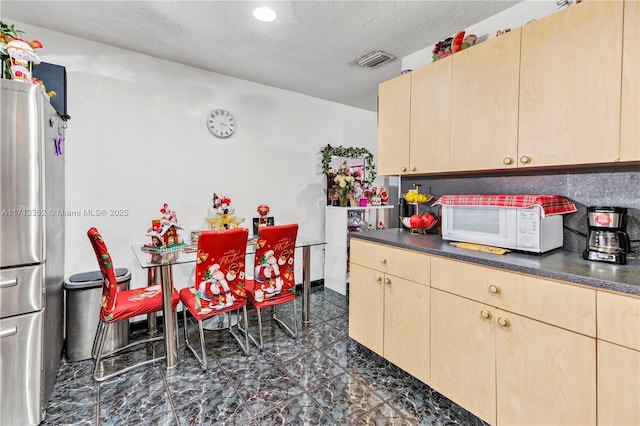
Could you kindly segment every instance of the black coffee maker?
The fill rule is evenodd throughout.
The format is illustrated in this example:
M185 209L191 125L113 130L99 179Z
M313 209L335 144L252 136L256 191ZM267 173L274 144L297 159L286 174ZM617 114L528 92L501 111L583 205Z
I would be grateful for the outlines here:
M588 232L586 249L583 254L584 259L588 260L613 263L618 264L626 264L626 254L630 252L630 244L628 235L626 231L627 212L627 208L621 207L595 206L587 207L587 215L589 227Z

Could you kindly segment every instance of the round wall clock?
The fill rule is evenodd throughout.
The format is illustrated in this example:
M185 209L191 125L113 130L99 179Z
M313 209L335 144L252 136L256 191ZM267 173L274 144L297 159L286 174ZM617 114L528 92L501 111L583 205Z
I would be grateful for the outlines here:
M215 109L208 114L207 119L207 127L214 136L221 138L227 138L234 134L235 128L235 119L231 113L223 109Z

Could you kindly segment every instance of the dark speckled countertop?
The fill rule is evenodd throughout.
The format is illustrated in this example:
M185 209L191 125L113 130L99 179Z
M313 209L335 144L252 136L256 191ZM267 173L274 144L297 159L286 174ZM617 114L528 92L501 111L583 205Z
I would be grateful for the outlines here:
M503 255L492 254L457 248L450 245L437 234L414 234L407 230L393 229L388 229L349 234L350 238L360 239L392 246L450 258L532 275L590 286L596 289L605 289L640 296L640 260L635 259L629 260L626 265L618 265L584 260L581 253L561 250L555 250L541 255L516 253L510 252Z

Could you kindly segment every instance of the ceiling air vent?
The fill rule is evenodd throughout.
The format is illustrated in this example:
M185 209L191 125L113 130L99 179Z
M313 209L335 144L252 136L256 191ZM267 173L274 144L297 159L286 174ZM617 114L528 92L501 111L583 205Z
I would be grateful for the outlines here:
M354 64L364 68L368 68L373 69L395 60L397 58L390 54L380 50L376 50L366 54L361 57L353 62Z

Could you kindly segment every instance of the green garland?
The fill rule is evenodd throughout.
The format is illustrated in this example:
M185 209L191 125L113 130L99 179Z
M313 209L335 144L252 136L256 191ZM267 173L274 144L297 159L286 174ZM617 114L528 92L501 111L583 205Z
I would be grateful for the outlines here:
M334 147L329 144L320 151L322 155L322 170L323 174L328 175L332 174L332 170L330 164L333 156L341 157L354 158L363 157L365 161L364 168L365 174L365 178L363 182L366 185L372 185L372 184L376 177L376 168L372 154L365 148L353 147L341 147L343 146Z

